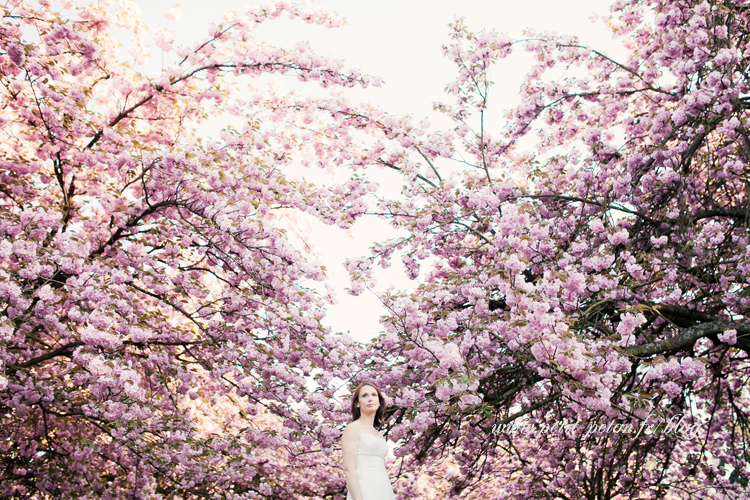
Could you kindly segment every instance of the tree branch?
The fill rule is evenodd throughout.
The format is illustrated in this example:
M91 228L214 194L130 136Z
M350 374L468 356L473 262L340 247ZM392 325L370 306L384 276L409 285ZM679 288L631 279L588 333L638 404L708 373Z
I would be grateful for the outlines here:
M8 365L7 368L9 374L13 374L20 369L29 367L61 355L67 355L68 351L77 347L84 345L84 342L76 341L65 345L59 348L17 365Z
M750 339L744 336L750 336L750 324L746 323L734 323L717 319L709 323L703 323L687 328L677 335L669 338L654 342L625 348L621 350L627 357L643 357L692 347L699 339L718 334L728 330L733 329L737 331L738 337L735 346L750 354Z
M525 408L511 415L499 422L493 424L492 428L498 428L503 426L511 422L548 404L555 401L561 397L561 393L553 393L553 394L541 400L536 403Z

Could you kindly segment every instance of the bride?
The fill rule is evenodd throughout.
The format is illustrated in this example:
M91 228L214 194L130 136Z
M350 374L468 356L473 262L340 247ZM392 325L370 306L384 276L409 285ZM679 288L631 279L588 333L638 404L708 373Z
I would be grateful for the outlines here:
M353 393L351 410L353 421L347 425L343 433L342 442L343 467L348 491L347 500L394 500L393 490L385 466L385 457L388 452L388 445L382 435L376 430L384 420L385 401L379 389L370 383L361 383Z

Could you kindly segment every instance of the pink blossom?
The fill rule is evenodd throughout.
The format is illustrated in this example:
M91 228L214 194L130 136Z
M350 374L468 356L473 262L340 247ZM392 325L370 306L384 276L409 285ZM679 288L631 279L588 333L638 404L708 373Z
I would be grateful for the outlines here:
M451 389L449 384L445 383L440 385L439 385L437 389L435 394L438 400L443 401L447 401L451 397L452 393Z
M181 9L179 4L175 4L167 9L164 14L165 18L170 21L177 23L181 15Z
M735 345L737 341L737 333L736 329L728 329L718 335L718 339L722 342L726 343L730 345Z
M18 66L22 66L25 61L25 54L24 50L22 46L14 43L9 45L6 49L6 52L8 56L13 63Z
M625 243L629 240L629 233L625 230L620 230L607 236L609 242L613 245L617 245Z
M116 335L98 329L91 325L85 328L81 334L81 340L87 344L92 346L96 346L111 349L118 349L122 344L122 340Z
M6 408L0 443L20 443L0 495L12 496L32 478L38 497L148 496L226 496L227 487L270 498L323 497L344 488L338 451L350 387L373 378L395 404L384 429L393 444L400 496L428 498L575 498L600 488L597 477L615 478L611 488L627 498L658 490L714 500L745 494L736 478L749 476L735 433L736 412L746 412L744 347L734 330L718 334L727 350L688 336L747 318L750 253L741 210L745 189L744 82L748 12L701 4L618 0L606 25L628 46L622 57L606 56L572 36L530 32L519 40L454 21L444 55L456 66L439 122L400 117L340 95L272 88L279 75L330 87L368 86L377 80L300 46L267 46L254 26L283 16L326 27L341 24L340 16L287 1L224 15L225 24L187 46L160 73L132 67L111 47L113 30L133 36L132 54L139 60L147 54L146 31L126 2L104 2L96 8L13 1L0 38L2 73L0 124L8 135L0 154L0 233L0 364L0 406ZM346 263L352 292L373 291L383 306L382 335L364 344L330 330L324 321L332 275L313 256L317 236L305 220L307 216L348 232L365 213L376 214L396 232ZM685 407L697 418L712 417L699 436L625 435L633 422ZM531 55L518 106L495 121L497 83L504 59L518 46ZM401 261L412 282L379 289L373 264L398 269ZM243 126L204 138L206 113L222 120L230 112ZM166 52L172 46L170 33L158 29L151 34ZM694 450L701 447L712 460L696 469ZM603 426L597 434L571 424L579 421ZM48 428L63 453L49 454Z
M628 345L632 343L632 340L628 341L627 339L631 339L636 329L647 321L642 313L635 314L627 312L621 315L621 320L617 327L617 332L622 338L623 345Z
M57 298L51 287L48 285L44 285L37 293L37 297L41 300L47 302L53 302L57 300Z

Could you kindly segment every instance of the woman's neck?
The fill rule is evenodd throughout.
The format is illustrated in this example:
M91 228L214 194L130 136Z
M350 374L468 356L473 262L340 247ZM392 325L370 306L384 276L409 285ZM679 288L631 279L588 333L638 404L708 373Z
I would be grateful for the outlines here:
M375 415L374 413L370 414L366 414L362 413L359 418L358 420L363 424L374 428L374 423Z

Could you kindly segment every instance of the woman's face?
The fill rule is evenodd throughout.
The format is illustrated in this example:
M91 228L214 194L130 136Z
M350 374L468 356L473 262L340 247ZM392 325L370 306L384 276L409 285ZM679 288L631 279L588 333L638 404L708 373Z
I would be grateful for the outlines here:
M360 389L358 400L361 413L372 413L376 412L380 405L378 394L375 388L366 384Z

